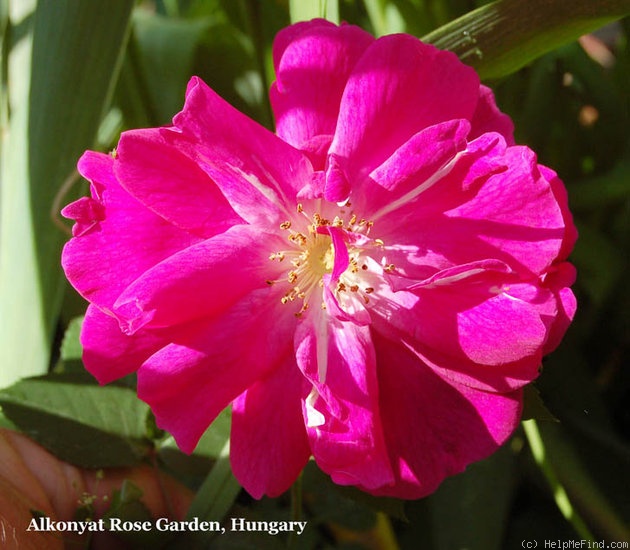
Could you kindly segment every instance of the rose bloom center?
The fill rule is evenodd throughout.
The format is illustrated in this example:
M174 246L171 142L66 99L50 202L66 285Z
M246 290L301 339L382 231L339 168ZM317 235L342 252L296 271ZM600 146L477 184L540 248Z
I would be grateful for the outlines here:
M370 301L369 295L373 293L378 282L370 265L373 261L369 252L382 249L384 242L368 237L374 222L358 217L351 209L351 204L347 203L333 216L325 216L317 211L310 215L301 204L297 204L297 216L280 224L280 229L287 234L288 245L286 249L272 252L269 257L270 261L287 262L288 266L286 278L266 281L268 285L286 284L286 291L281 299L282 304L288 305L296 302L300 306L294 314L299 319L305 311L315 305L327 310L323 288L329 286L339 305L347 313L351 315L358 310L363 310ZM387 271L394 270L391 264L381 268Z

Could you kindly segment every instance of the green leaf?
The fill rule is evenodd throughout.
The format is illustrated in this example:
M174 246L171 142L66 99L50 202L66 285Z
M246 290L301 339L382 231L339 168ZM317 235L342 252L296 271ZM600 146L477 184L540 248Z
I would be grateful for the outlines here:
M630 2L626 0L557 0L552 2L548 0L500 0L471 12L425 35L422 39L443 49L455 52L462 60L475 68L482 79L498 78L514 72L539 56L630 13Z
M182 108L187 82L191 75L195 51L200 41L210 27L210 20L206 18L190 20L169 18L138 9L133 19L134 39L137 49L139 67L143 77L142 82L147 98L151 102L150 111L156 117L155 124L165 124Z
M189 455L179 450L174 438L170 436L158 444L157 452L160 459L171 471L186 482L193 483L196 476L205 477L214 461L220 457L224 447L230 437L231 417L231 410L229 406L217 417L203 435L193 453Z
M232 507L241 489L239 484L232 472L229 459L229 440L224 446L212 469L197 492L186 516L186 520L197 518L201 521L221 522ZM218 532L189 532L168 548L175 549L205 548L208 541L216 536Z
M68 237L52 223L51 216L57 216L61 204L57 194L63 183L75 179L74 167L81 153L92 145L112 88L125 44L133 0L110 2L78 2L74 0L41 0L37 3L27 0L9 3L10 18L3 48L3 74L8 85L8 108L3 119L0 201L0 347L3 351L3 367L0 373L0 386L8 385L20 377L45 372L49 365L49 357L64 287L59 259L61 244Z
M428 507L434 550L450 550L456 548L465 548L469 550L501 550L504 529L509 512L514 486L514 457L510 447L504 447L487 459L469 466L464 473L447 479L435 493L427 498Z
M289 0L289 5L291 20L292 24L299 21L307 21L316 18L324 18L335 23L339 23L339 11L338 0Z
M47 375L42 377L25 379L0 392L0 404L3 414L22 431L61 459L81 467L98 468L134 465L143 458L151 448L146 436L145 420L148 413L148 406L139 400L133 390L112 385L101 387L87 381L85 377L65 375Z
M61 355L61 359L65 361L76 360L81 360L82 354L82 346L80 340L80 336L84 315L76 318L72 319L67 328L62 341L60 353Z

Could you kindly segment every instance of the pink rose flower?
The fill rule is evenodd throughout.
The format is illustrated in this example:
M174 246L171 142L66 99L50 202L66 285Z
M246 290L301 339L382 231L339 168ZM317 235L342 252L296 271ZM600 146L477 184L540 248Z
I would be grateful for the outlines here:
M223 409L232 404L231 461L236 477L253 497L280 495L292 484L311 455L337 484L354 485L373 494L415 499L434 491L444 478L491 454L509 438L520 420L523 387L537 377L543 355L555 349L575 312L574 268L565 261L576 239L562 182L528 148L514 145L511 120L497 109L491 91L456 57L403 34L375 39L358 27L317 20L288 27L279 34L273 47L277 79L270 92L278 129L275 135L231 107L196 77L189 82L184 108L169 127L124 132L114 156L87 151L78 163L80 173L91 182L91 195L66 207L62 214L77 221L63 254L63 265L70 282L90 302L82 330L85 367L103 384L137 370L139 396L153 409L159 426L173 434L182 450L191 452L206 428Z

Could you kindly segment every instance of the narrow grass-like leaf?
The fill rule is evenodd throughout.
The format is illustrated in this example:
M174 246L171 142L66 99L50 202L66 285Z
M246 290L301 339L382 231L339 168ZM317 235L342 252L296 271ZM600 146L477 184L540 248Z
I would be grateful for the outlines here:
M0 346L2 352L1 387L23 376L45 372L48 367L51 343L59 311L64 286L59 257L62 242L67 237L50 221L57 191L73 173L76 162L82 152L93 144L117 71L126 40L133 0L113 2L79 2L72 0L41 0L37 3L26 1L10 2L11 13L3 55L7 61L4 68L9 87L9 118L3 131L0 233Z
M482 79L498 78L514 72L539 56L623 16L630 13L630 0L530 0L526 2L519 0L500 0L471 12L423 36L424 41L435 44L439 48L453 51L465 62L475 67Z
M338 0L289 0L289 5L291 22L306 21L315 18L324 18L339 24L339 11Z
M48 375L23 380L0 392L0 406L4 415L23 432L42 445L59 458L82 467L98 468L133 465L144 457L150 448L150 444L145 438L146 431L145 422L148 412L148 406L139 400L132 389L112 385L101 387L89 382L85 377L65 375Z
M186 520L200 519L200 521L221 522L232 507L240 491L241 487L232 472L229 457L229 441L226 442L213 467L199 489L187 513ZM189 532L169 546L169 550L209 548L208 544L210 540L220 533L215 530L206 532Z
M133 19L134 27L134 38L145 88L151 102L151 112L155 114L158 124L168 123L175 113L179 111L183 103L186 84L192 73L192 68L195 51L202 37L209 30L210 22L209 18L187 20L170 18L142 11L138 11Z

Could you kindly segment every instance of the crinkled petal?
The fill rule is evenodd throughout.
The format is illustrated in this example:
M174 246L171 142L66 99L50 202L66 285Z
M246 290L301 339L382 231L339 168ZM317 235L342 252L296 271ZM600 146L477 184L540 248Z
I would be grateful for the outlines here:
M174 146L166 142L160 129L145 129L124 132L121 136L117 149L117 159L114 165L116 176L126 190L147 207L175 225L204 238L209 238L243 221L234 211L216 185L198 165Z
M453 119L471 119L478 100L479 80L474 70L460 63L454 54L438 50L408 35L391 35L380 38L368 48L351 73L342 98L338 123L330 152L339 158L349 182L359 182L381 164L414 135L429 126Z
M275 497L286 491L294 482L310 457L310 450L302 413L302 404L306 383L295 362L292 352L271 375L253 385L233 402L230 456L233 472L243 487L255 498L260 498L264 495Z
M427 188L437 182L451 170L457 154L467 148L466 137L470 129L470 124L464 120L452 120L426 128L416 134L395 151L390 157L373 171L371 175L354 188L354 193L351 198L354 208L370 218L375 211L396 210L398 204L407 204Z
M551 316L555 311L556 301L552 292L532 284L521 283L495 259L444 270L422 283L411 285L416 299L403 301L409 291L374 297L373 323L377 330L391 339L401 339L438 373L451 381L489 391L511 391L528 383L537 377L542 357L542 350L551 329Z
M350 25L337 26L321 19L293 25L281 31L274 40L274 63L277 79L271 88L270 97L276 120L276 132L283 140L308 153L317 169L322 169L326 151L321 146L323 139L329 145L335 131L341 98L348 77L357 61L374 39L371 35L358 27Z
M312 165L302 153L235 109L208 87L203 81L195 77L189 82L184 109L173 118L174 128L161 130L165 141L183 152L197 163L212 179L237 213L245 220L262 228L274 228L292 215L297 193L312 178Z
M572 214L569 209L568 198L568 193L563 183L554 171L543 165L537 165L543 177L549 182L552 191L562 213L564 223L565 231L563 242L558 256L558 260L565 260L572 251L578 236L577 230L573 222Z
M93 305L89 305L82 325L81 342L83 349L83 362L87 370L97 379L100 384L105 384L137 371L145 360L168 343L166 336L146 331L141 331L131 336L124 334L121 330L117 320L101 311Z
M399 344L377 335L374 338L377 360L379 364L378 379L380 393L381 415L387 446L395 476L395 482L369 491L375 494L410 499L420 498L433 492L445 478L463 471L468 464L488 456L507 440L519 423L521 411L521 390L504 394L490 393L447 382L435 373Z
M375 358L369 328L342 322L329 318L325 311L315 310L299 324L296 334L296 354L298 365L313 387L304 404L304 410L311 449L317 464L337 483L343 485L363 485L369 488L375 488L391 482L393 477L384 442L379 413Z
M553 292L557 302L556 309L556 313L551 319L552 324L547 341L543 350L544 355L550 353L557 348L565 333L573 319L577 309L577 301L575 296L569 287L574 284L576 277L576 271L574 266L566 261L553 266L544 277L543 284Z
M150 357L138 371L138 396L149 404L155 415L158 426L172 434L183 452L192 452L202 434L217 415L235 399L258 381L270 375L273 370L280 367L292 348L292 335L295 329L295 317L282 311L276 312L269 305L269 294L263 290L251 293L218 319L193 323L188 332ZM271 317L274 321L272 329L267 326ZM279 295L274 302L279 304Z
M114 303L123 290L141 274L178 251L199 242L200 238L175 226L146 208L121 187L113 173L113 160L110 156L89 151L81 157L78 166L80 173L92 183L92 197L81 199L65 208L61 213L76 220L80 230L75 231L76 236L65 245L62 256L62 265L70 282L84 298L106 311L111 311Z
M439 269L489 258L496 258L506 263L524 277L537 276L545 272L556 259L561 248L565 232L563 216L550 185L540 173L533 152L525 147L510 147L502 157L502 163L509 168L497 172L497 165L487 159L480 159L469 168L469 174L475 182L463 190L461 176L456 167L437 184L424 191L417 200L403 205L375 222L386 245L391 245L391 262L404 268L406 262L432 266ZM409 244L415 248L411 254L405 254Z
M124 330L133 333L144 326L159 327L171 326L195 319L214 316L226 310L239 299L253 290L267 287L269 295L273 293L265 281L276 279L283 270L283 266L269 260L269 251L284 244L280 237L262 233L252 226L241 225L233 227L226 232L192 246L170 257L143 274L122 293L115 305L115 313L121 321Z

